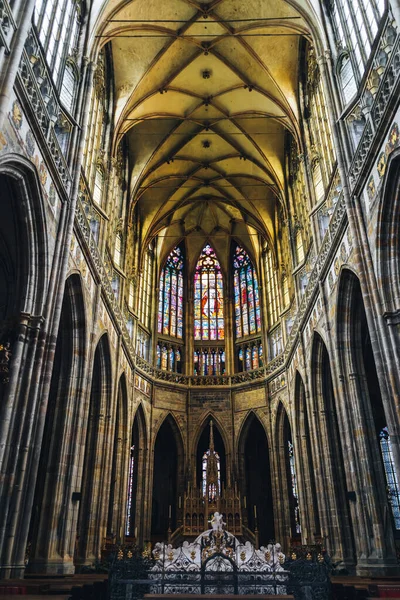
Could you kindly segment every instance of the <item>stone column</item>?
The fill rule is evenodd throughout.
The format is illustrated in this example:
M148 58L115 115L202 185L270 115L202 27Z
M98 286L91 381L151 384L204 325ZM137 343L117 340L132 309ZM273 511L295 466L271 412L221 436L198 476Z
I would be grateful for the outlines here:
M4 120L9 112L15 82L25 43L30 29L32 25L32 18L36 0L20 0L15 2L12 11L17 27L11 41L9 54L3 54L0 60L0 130L3 129Z
M378 290L376 278L363 211L358 198L352 196L348 186L347 170L348 166L345 161L344 148L345 141L342 140L338 132L332 100L333 96L331 82L333 78L329 71L326 56L321 56L318 61L320 68L326 94L328 112L331 118L331 124L345 201L349 224L354 246L354 254L361 285L369 329L374 350L374 357L378 375L381 386L382 398L386 413L390 415L390 405L399 390L390 390L385 370L385 363L392 365L392 356L387 337L383 331L384 321L380 313L381 301ZM373 529L377 554L366 558L365 566L360 567L360 574L397 573L398 569L393 546L385 537L381 537L383 532L379 525ZM348 399L349 406L360 399L353 393ZM360 481L360 497L363 497L364 484ZM378 515L380 511L376 505L372 510L372 514ZM362 477L368 482L370 475L366 471ZM347 444L351 449L352 441L348 439ZM397 437L398 417L395 423ZM358 427L353 431L358 431L359 422L353 424ZM371 501L374 505L377 499L372 497ZM360 544L364 543L365 539L360 539ZM341 425L345 425L345 421L341 420ZM400 458L397 451L396 458Z

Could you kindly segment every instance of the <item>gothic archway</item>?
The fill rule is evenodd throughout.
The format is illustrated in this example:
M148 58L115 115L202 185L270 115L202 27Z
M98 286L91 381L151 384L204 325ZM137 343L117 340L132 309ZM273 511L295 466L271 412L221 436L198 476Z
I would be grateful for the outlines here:
M84 300L80 276L73 273L66 282L55 351L43 439L30 526L29 541L31 545L28 570L32 572L59 573L72 573L74 568L71 558L74 552L74 540L70 533L76 529L76 502L73 498L73 492L79 484L75 477L69 477L71 472L78 469L79 456L75 450L80 443L79 425L82 418L82 390L85 360L85 313Z
M313 410L314 417L311 427L313 432L314 448L314 455L318 457L317 474L316 478L318 489L320 524L322 537L332 556L349 566L354 565L354 538L349 505L349 490L347 486L344 458L345 437L342 422L338 420L338 408L335 398L329 354L320 335L315 332L313 341L311 357L311 375Z
M279 479L277 483L276 493L278 498L279 513L277 516L282 543L289 547L294 540L300 540L301 530L301 521L298 488L295 452L294 451L294 440L290 423L287 413L281 401L277 410L275 430L275 455Z
M172 532L177 528L179 508L179 498L183 496L183 460L184 456L182 439L177 425L172 416L168 414L158 431L154 447L154 460L152 506L151 535L152 541L167 540L169 527Z
M142 405L139 405L133 423L131 434L129 450L129 457L127 473L128 474L126 500L124 506L126 510L125 533L126 537L135 539L135 541L143 539L144 531L143 516L144 504L147 448L147 438L145 417Z
M255 414L251 411L244 424L240 434L238 446L238 454L239 476L242 500L242 513L244 525L254 532L257 524L260 545L266 545L274 538L275 530L273 496L268 441L264 428Z
M399 512L400 494L398 485L390 485L386 475L386 456L382 453L384 449L380 437L384 429L390 434L391 421L384 405L381 391L380 380L384 376L382 370L378 371L375 355L378 350L378 341L371 339L371 331L368 321L359 279L351 270L343 270L341 276L338 300L338 314L337 331L340 366L343 376L344 395L347 401L342 408L345 419L348 423L346 442L349 449L349 458L353 464L353 521L357 530L356 540L358 553L363 557L374 557L379 546L387 566L393 565L395 560L394 535L396 529L395 514ZM391 476L398 476L393 463ZM359 570L366 568L361 560L358 566ZM378 524L375 528L371 529L371 523ZM396 524L400 531L400 519ZM393 496L388 496L388 487Z
M316 484L316 469L312 447L305 386L302 377L297 370L295 378L295 414L297 435L296 436L296 445L298 445L298 450L297 455L299 459L297 465L300 505L302 506L301 525L301 533L303 541L307 543L313 543L321 537L320 525L318 507L318 498Z
M102 536L106 530L107 520L108 494L104 495L106 480L105 467L110 444L109 435L109 419L105 418L111 412L112 386L112 374L109 342L107 334L103 334L98 343L94 355L89 407L89 412L87 416L86 437L83 466L82 484L80 498L76 560L77 565L92 563L99 557L101 545L103 541Z
M113 448L111 474L109 503L107 529L107 536L111 539L120 542L123 538L123 529L125 520L124 507L125 501L124 492L128 459L126 449L128 436L128 400L126 378L124 372L120 378L118 387Z
M388 164L386 170L380 203L376 239L377 248L379 287L383 299L385 312L394 312L400 308L400 149L396 149L389 157Z
M196 455L196 484L199 489L201 489L203 484L203 472L202 467L203 457L210 447L210 422L213 421L213 428L214 446L220 461L220 479L222 485L226 486L227 477L226 454L226 448L218 425L210 414L203 424L202 431L198 441Z

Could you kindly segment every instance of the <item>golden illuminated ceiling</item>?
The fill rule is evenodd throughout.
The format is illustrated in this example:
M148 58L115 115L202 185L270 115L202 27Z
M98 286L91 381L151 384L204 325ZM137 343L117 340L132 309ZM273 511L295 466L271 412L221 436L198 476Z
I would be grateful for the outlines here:
M187 0L134 0L120 5L108 4L101 18L103 25L97 29L102 44L111 41L115 84L115 148L123 136L127 136L132 172L131 188L132 200L138 202L143 224L143 239L149 239L156 234L165 239L164 253L179 239L186 236L190 256L195 257L207 237L222 254L233 236L242 239L249 249L258 231L265 238L274 239L277 204L283 199L285 131L289 131L298 139L298 92L299 44L301 36L310 37L306 19L311 9L280 0L216 0L210 3Z

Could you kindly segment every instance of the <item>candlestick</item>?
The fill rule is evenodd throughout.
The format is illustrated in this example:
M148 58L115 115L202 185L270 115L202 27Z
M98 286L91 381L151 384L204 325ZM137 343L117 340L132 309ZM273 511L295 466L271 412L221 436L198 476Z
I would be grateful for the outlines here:
M257 518L257 509L255 504L254 507L254 517Z
M136 525L135 530L135 537L137 540L137 535L138 529Z
M245 495L244 497L244 507L246 510L247 506L247 500Z
M172 515L171 509L171 505L169 505L169 519L171 519L171 513Z
M181 507L181 496L179 496L178 506L180 510Z

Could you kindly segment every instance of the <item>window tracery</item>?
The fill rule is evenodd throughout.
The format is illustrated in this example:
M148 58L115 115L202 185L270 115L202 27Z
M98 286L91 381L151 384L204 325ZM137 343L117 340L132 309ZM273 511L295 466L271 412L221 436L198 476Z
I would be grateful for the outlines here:
M168 257L165 265L161 272L159 287L158 333L182 339L183 335L183 284L184 262L184 254L182 248L178 246L171 251Z
M94 80L90 102L89 118L86 131L85 147L82 165L90 191L96 189L93 194L95 200L101 207L104 182L104 171L101 164L101 159L104 148L103 147L105 123L105 116L107 112L108 102L108 96L106 88L106 63L104 50L102 50L99 55L96 68L94 75Z
M297 481L293 443L288 439L288 451L289 465L291 481L292 493L294 501L293 503L294 519L296 531L297 535L301 533L300 517L299 501Z
M261 332L261 320L258 282L257 275L250 258L247 253L241 246L237 245L234 251L233 263L234 271L234 293L235 313L236 337L239 338L249 335Z
M314 48L310 46L307 55L307 80L306 91L308 119L309 149L313 162L313 180L315 192L315 197L317 202L321 201L329 183L333 171L333 167L336 160L332 140L332 135L326 106L326 102L321 79L319 67L317 63Z
M336 0L331 10L332 21L338 52L342 53L339 57L339 76L344 103L348 103L354 95L363 75L365 67L370 55L372 46L378 30L379 24L385 10L384 0Z
M120 268L122 267L123 245L123 237L121 232L117 232L116 237L115 235L114 252L114 264Z
M392 447L389 434L388 427L384 427L380 432L379 437L380 444L386 479L388 500L391 507L396 530L400 530L400 489L397 475L394 464Z
M209 458L211 453L209 448L204 454L202 460L202 493L203 497L206 497L208 491L208 502L211 503L215 502L217 498L217 495L221 495L221 463L219 454L213 450L213 455L214 455L217 467L217 482L213 482L209 485L207 491L207 467Z
M129 475L128 478L128 495L127 502L126 525L125 534L128 536L132 536L134 532L131 529L132 518L133 502L134 473L135 471L135 445L132 445L130 449Z
M254 370L259 368L263 366L263 346L261 340L257 340L248 344L244 344L239 346L238 355L238 366L239 372Z
M216 346L218 347L196 348L194 352L194 374L198 376L212 376L223 375L225 372L225 352L224 348Z
M180 346L159 342L157 345L156 353L157 355L157 368L166 371L181 373L182 371L182 352Z
M194 281L194 340L223 340L224 336L223 279L220 264L213 249L210 244L206 244L203 249L196 266Z
M79 29L80 7L78 3L73 0L64 0L60 1L52 0L37 0L35 5L34 16L34 23L38 32L40 41L44 51L48 65L52 74L55 85L58 89L65 75L65 67L67 59L73 56L74 50L76 49ZM73 76L74 82L73 81L74 89L76 84L74 73L68 73Z
M150 329L151 311L152 286L153 272L153 251L152 246L150 246L145 254L144 259L143 269L140 275L138 306L138 315L140 323L145 327Z
M270 328L277 322L280 308L279 303L278 283L277 272L274 267L273 256L271 251L268 247L265 252L265 265L266 287L267 294L266 295L268 319Z
M149 361L150 338L149 334L147 333L139 326L137 331L136 350L137 354L142 358Z

